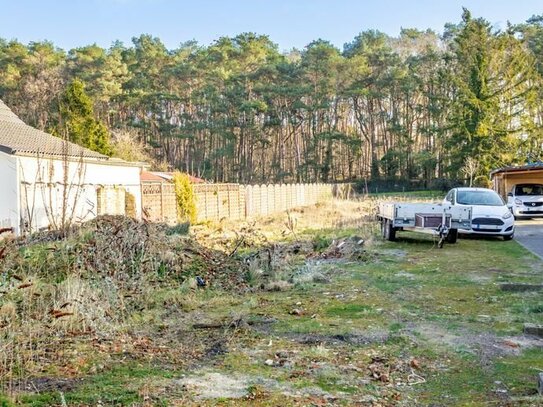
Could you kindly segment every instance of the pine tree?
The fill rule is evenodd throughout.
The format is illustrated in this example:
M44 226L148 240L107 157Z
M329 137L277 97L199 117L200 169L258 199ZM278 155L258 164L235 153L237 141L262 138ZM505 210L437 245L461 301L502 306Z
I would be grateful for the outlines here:
M106 155L111 155L110 138L109 133L105 125L95 118L92 101L85 91L85 87L82 81L75 79L68 86L61 99L60 110L63 123L67 132L68 140L82 146Z

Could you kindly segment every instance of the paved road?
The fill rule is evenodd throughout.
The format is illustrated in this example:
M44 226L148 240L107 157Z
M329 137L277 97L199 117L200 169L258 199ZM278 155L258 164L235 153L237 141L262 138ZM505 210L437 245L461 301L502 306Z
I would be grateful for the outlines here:
M537 218L539 219L523 220L519 220L515 221L515 240L530 250L543 259L543 218Z

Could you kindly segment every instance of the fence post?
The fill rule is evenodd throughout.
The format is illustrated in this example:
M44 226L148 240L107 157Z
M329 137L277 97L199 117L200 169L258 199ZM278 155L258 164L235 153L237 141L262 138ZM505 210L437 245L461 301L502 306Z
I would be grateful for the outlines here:
M252 211L252 206L254 205L252 193L253 189L253 187L249 185L249 186L244 186L243 191L245 198L244 213L244 217L245 219L249 217L249 213L253 212ZM240 185L240 195L241 193L242 185L241 187Z
M216 192L217 200L216 198L217 204L217 219L215 220L220 220L221 216L221 212L220 208L221 204L220 197L220 188L217 184L216 188Z
M229 184L227 187L226 193L227 191L227 199L228 217L230 219L232 219L231 196L231 189Z
M160 185L160 206L161 222L164 222L164 197L163 184L162 182L158 185Z

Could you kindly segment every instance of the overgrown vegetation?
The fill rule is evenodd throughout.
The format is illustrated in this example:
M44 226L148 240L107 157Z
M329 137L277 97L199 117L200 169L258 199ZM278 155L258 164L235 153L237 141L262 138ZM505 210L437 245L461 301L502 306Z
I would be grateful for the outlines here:
M2 276L0 306L0 323L2 327L0 368L3 391L17 391L26 387L27 378L42 375L84 375L93 363L100 364L101 357L95 359L93 337L107 342L128 335L131 323L142 310L160 309L170 303L180 305L196 285L193 278L197 275L206 280L208 287L218 290L244 286L243 277L237 273L244 267L239 261L225 257L223 253L206 249L179 233L172 234L167 226L143 224L129 218L119 217L100 217L77 228L73 228L67 235L54 232L45 232L14 240L2 240L0 248L0 270ZM157 301L162 289L168 291L163 297L163 302ZM77 338L84 338L82 344Z
M540 293L500 291L500 282L539 282L542 263L515 243L492 239L462 240L439 251L433 238L404 232L394 244L375 239L378 227L367 218L376 201L371 198L363 202L331 202L243 224L237 222L194 226L190 235L164 226L143 224L121 217L103 217L70 231L69 237L61 240L53 232L1 243L0 348L0 375L6 402L25 405L98 404L135 405L274 405L377 404L395 406L488 404L537 405L535 378L543 359L543 342L522 334L522 323L543 323Z

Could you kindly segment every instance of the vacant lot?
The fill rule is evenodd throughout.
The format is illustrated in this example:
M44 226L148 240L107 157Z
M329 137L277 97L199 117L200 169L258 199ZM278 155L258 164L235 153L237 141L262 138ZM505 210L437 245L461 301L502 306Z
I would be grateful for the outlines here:
M500 283L543 283L543 263L514 241L468 239L439 250L432 238L405 232L396 243L381 242L376 236L377 226L369 220L375 202L333 203L243 225L203 225L192 231L202 248L182 244L188 237L178 237L171 252L205 253L186 262L182 279L161 279L154 274L141 281L142 287L119 292L125 300L138 299L124 308L115 328L98 321L87 332L65 329L46 345L48 351L22 365L28 374L14 371L3 379L6 401L32 405L113 405L370 405L374 406L457 405L541 405L543 400L537 394L536 375L543 370L543 340L522 334L523 323L543 323L543 299L540 291L501 291ZM193 283L196 275L205 276L205 288ZM59 320L79 317L80 307ZM221 276L221 267L229 266Z

